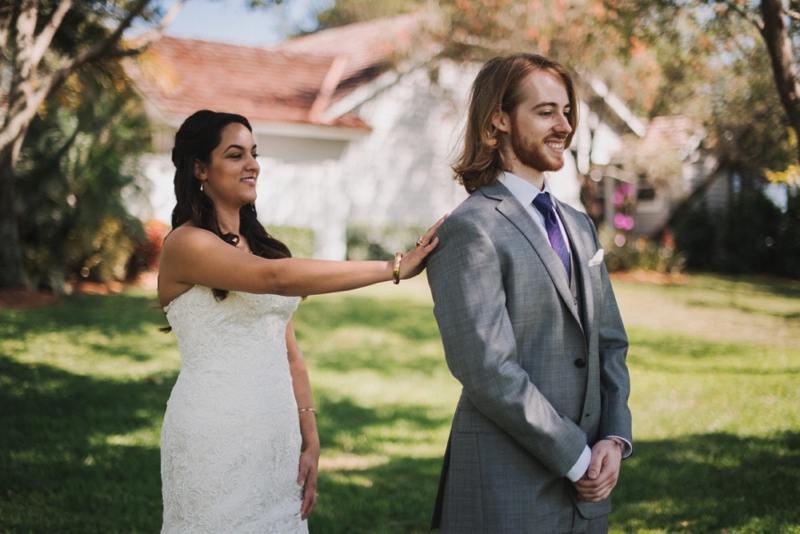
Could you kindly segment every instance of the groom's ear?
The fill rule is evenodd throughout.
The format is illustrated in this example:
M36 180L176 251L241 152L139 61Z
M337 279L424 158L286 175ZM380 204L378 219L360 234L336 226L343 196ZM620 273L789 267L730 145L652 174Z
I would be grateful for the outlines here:
M502 132L509 133L511 129L511 122L510 115L502 110L498 108L492 115L491 123L497 130Z

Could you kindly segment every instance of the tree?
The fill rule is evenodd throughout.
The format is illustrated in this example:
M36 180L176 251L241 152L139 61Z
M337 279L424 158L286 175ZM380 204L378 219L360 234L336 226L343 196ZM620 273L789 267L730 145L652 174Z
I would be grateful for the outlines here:
M22 144L30 125L42 103L78 71L93 63L137 54L156 38L182 5L182 0L166 14L149 6L150 0L112 0L108 1L80 0L19 0L0 5L0 101L0 288L24 286L24 274L15 201L15 168ZM131 42L122 42L123 33L138 19L151 27L151 31Z
M25 272L34 285L59 289L65 277L100 282L125 279L129 274L128 263L133 251L144 239L141 223L128 213L127 205L140 191L137 156L150 147L150 128L140 100L119 62L107 62L86 67L68 79L42 106L32 121L15 170L17 177L16 198Z
M669 20L677 12L687 14L693 18L705 37L717 38L727 43L747 33L736 21L745 21L754 28L764 45L769 58L774 85L785 114L784 121L794 132L795 137L800 130L800 84L793 44L800 35L800 1L796 0L697 0L661 0L654 2L647 0L605 0L606 4L615 8L626 15L622 18L628 22L628 31L635 26L643 27L642 23L650 23L649 32L651 37L658 37L659 31L669 24ZM794 141L795 161L800 160L800 145ZM751 42L747 47L759 53L758 46Z
M319 23L319 29L337 27L358 22L403 14L415 9L423 4L425 0L383 0L379 1L371 0L338 0L332 7L317 14L317 19Z

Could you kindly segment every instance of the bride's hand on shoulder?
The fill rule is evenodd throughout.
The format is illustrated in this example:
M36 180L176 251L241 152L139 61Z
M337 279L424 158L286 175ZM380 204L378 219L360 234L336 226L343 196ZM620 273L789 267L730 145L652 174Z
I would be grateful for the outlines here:
M438 237L434 237L436 232L448 215L446 215L440 219L422 236L418 240L415 247L403 256L400 265L400 279L408 279L420 274L425 267L427 257L435 248L439 241Z

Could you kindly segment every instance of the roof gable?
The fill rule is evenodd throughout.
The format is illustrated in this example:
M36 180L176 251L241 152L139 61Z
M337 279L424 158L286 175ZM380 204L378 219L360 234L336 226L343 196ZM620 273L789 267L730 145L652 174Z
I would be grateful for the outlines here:
M180 120L200 109L208 109L237 113L246 116L251 122L316 124L309 113L334 62L332 57L309 55L190 39L165 37L155 43L140 59L128 63L127 70L141 93L170 121ZM355 115L345 115L335 119L328 125L368 130L368 126Z

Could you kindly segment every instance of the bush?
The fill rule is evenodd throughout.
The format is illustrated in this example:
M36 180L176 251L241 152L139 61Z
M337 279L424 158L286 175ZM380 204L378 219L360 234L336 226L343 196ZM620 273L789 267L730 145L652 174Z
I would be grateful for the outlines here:
M796 188L788 195L787 210L781 221L778 237L775 241L775 247L777 252L776 267L778 272L785 276L793 278L800 278L800 188Z
M691 210L676 223L674 230L676 248L685 254L687 268L699 270L714 270L716 263L716 245L718 237L718 228L721 223L719 215L711 212L708 208L706 203L702 202L696 208Z
M393 258L396 252L404 252L414 247L418 238L426 232L426 228L415 226L402 227L392 226L376 227L359 225L347 228L347 258L351 260L389 260Z
M41 106L31 125L22 147L15 180L17 211L26 274L33 284L60 289L65 277L87 279L97 282L125 279L129 256L144 239L141 223L127 211L125 199L141 194L136 156L149 148L150 131L140 100L130 87L124 84L124 74L117 63L83 69Z
M268 233L285 244L290 250L293 257L305 258L309 258L313 257L315 248L315 235L313 230L305 228L286 226L274 226L266 229Z
M711 212L705 203L697 204L677 222L674 229L677 249L686 254L688 268L735 274L768 274L796 278L800 277L800 192L795 190L789 194L788 210L784 213L758 189L752 188L743 190L734 197L724 212L718 213Z
M632 237L628 232L622 232L602 226L599 231L599 236L602 246L605 251L605 261L607 269L611 272L639 269L671 274L679 274L685 266L685 256L677 252L671 234L668 233L660 244L641 236L637 238Z

